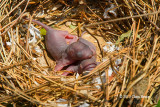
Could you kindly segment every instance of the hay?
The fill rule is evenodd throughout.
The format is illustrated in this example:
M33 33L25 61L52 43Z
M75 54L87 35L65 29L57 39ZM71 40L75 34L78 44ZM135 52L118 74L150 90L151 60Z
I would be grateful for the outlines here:
M131 0L110 0L106 3L105 0L98 1L90 0L76 0L72 1L62 0L49 1L35 0L30 1L28 0L2 0L0 4L0 74L0 100L1 106L6 106L10 105L17 106L64 106L121 106L132 106L136 103L136 106L152 106L157 104L160 98L160 51L160 42L159 37L160 31L159 0L152 1L140 0L133 1ZM81 36L85 30L89 36L93 39L97 46L97 60L102 62L94 69L88 73L86 72L82 75L64 76L60 75L65 71L54 72L55 61L49 57L46 51L43 38L39 33L40 27L34 24L31 24L31 20L28 22L23 19L26 16L39 20L48 25L54 25L54 28L64 30L66 28L71 30L68 32ZM109 52L103 48L102 41L98 38L102 38L105 43L109 41L113 43L114 50ZM112 75L109 75L110 71L113 71Z

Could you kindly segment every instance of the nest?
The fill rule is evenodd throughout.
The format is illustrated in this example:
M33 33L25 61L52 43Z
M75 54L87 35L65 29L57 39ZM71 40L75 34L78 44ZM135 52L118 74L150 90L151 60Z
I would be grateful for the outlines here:
M159 52L160 42L159 36L160 32L160 15L159 0L151 1L153 0L110 0L106 2L105 0L98 1L94 0L56 0L52 1L50 0L46 1L40 0L2 0L0 4L0 61L0 105L3 106L45 106L101 106L132 106L136 104L136 106L147 106L160 105L158 102L160 98L160 50ZM54 72L55 61L47 54L44 43L43 37L39 34L44 32L40 27L35 24L31 24L31 20L28 22L23 19L25 16L39 20L47 25L52 26L58 29L64 30L66 28L72 29L68 32L81 36L84 31L91 37L97 46L97 60L101 62L96 68L89 72L85 72L81 75L75 74L71 76L64 76L60 75L65 71ZM104 45L101 41L105 41ZM111 75L109 74L113 71Z

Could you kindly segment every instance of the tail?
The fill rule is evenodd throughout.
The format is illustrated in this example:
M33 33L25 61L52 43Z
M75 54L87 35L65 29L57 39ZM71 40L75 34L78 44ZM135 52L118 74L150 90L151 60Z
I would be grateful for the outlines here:
M52 28L46 25L39 21L32 19L32 23L33 22L39 25L40 26L42 26L47 32L49 29L53 29ZM23 19L30 20L29 18L25 18Z

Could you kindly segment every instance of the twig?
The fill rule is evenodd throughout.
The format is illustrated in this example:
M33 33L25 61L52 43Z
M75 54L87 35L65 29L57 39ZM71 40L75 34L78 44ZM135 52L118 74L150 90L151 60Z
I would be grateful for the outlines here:
M1 34L0 35L1 36L5 34L13 25L14 27L14 25L19 19L25 15L27 14L23 14L25 11L28 5L29 1L30 0L28 0L26 5L23 11L19 17L15 20L11 26L6 29L8 30L6 30ZM1 32L1 28L0 30Z
M19 98L21 96L15 95L11 96L7 96L1 99L0 98L0 103L8 101ZM24 91L24 93L29 94L33 92L31 91L37 90L50 84L48 81L47 83L45 83L41 85L34 88L30 89L26 91Z
M8 15L9 17L9 13L10 14L17 8L24 2L27 0L23 0L17 5L15 6L17 7L15 7L5 16L0 20L0 24Z
M10 83L6 77L0 74L1 77L5 79L5 80L8 84L8 85L14 89L13 92L23 98L30 101L31 102L38 104L44 104L34 99L27 95L23 92L17 89Z
M142 75L141 73L141 76L129 84L126 91L125 91L123 95L127 95L127 94L132 87L142 79L144 78L145 75L146 77L146 73L145 71ZM124 97L122 97L121 101L120 99L119 107L121 107L123 103L124 99Z
M72 88L68 87L64 85L51 80L52 79L47 78L43 76L41 77L48 81L57 85L63 88L65 88L72 91L76 92L76 94L81 95L83 95L88 98L94 101L97 101L97 98L94 97L90 95L83 93L77 91ZM98 101L98 102L99 102L100 101Z
M131 16L120 18L115 19L101 22L90 24L82 26L85 27L93 26L106 23L118 21L124 20L128 19L141 17L144 16L152 15L160 13L160 11L156 11L156 12L144 14L139 15Z
M4 67L0 69L0 72L6 70L10 69L17 66L23 65L32 61L28 60L25 60L27 61L21 61L23 62L13 64L9 66L4 66Z
M92 34L85 26L84 29L96 40L101 53L103 59L103 52L101 48L100 44L97 38L94 36Z

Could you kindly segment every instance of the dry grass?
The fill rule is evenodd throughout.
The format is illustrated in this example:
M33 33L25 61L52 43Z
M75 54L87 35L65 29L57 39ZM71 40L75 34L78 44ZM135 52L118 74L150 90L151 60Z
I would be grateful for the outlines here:
M86 102L92 106L132 106L136 103L136 106L152 106L158 103L160 97L159 93L160 85L160 42L159 38L160 30L160 19L159 12L160 14L159 1L157 0L113 0L109 2L105 2L105 0L91 2L91 0L73 0L75 1L63 0L46 1L38 0L0 0L0 77L0 98L1 106L5 106L12 103L15 106L31 106L35 105L40 107L44 105L49 106L58 106L58 104L67 104L71 106L78 106ZM63 26L65 26L66 22L74 22L76 27L71 32L80 36L85 30L97 41L99 48L101 54L98 55L100 59L104 58L107 59L89 73L85 75L77 77L74 75L65 77L61 75L62 71L55 73L53 70L55 63L52 59L49 58L44 48L44 41L37 36L36 37L36 42L30 42L33 38L30 34L29 29L31 25L31 21L27 22L22 18L26 16L39 20L49 25L53 25L63 30ZM124 38L117 46L119 49L112 52L105 52L100 44L101 42L96 37L101 37L106 41L111 41L114 43L121 38L121 35L130 30L131 31L130 36ZM107 19L102 18L105 8L109 8L106 12ZM109 68L112 68L113 72L112 76L108 76ZM121 59L121 63L117 64L116 61L117 59ZM66 99L65 101L57 102L60 99ZM99 78L98 82L96 78Z

